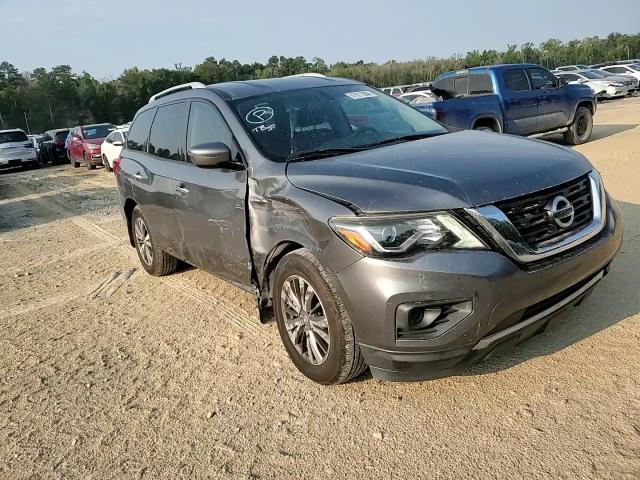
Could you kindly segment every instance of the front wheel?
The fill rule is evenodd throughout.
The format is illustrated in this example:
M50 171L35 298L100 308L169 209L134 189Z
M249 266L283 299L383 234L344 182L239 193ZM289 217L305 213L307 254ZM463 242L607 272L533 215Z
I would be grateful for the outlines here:
M178 263L177 259L159 248L153 240L149 227L139 207L135 207L132 214L131 225L135 247L140 261L144 269L150 274L156 276L162 276L170 274L176 270Z
M570 145L577 145L585 143L589 139L593 129L593 117L590 109L586 107L579 107L576 112L574 121L567 131L564 134L564 141Z
M286 255L277 266L274 276L274 309L279 332L286 351L298 370L313 381L323 384L339 384L354 379L363 373L367 367L359 347L356 342L350 318L327 273L314 256L307 249L300 249Z

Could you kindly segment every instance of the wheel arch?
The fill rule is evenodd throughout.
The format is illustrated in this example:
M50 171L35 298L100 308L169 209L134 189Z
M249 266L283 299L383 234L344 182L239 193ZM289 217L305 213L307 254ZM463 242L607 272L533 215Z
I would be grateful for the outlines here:
M269 320L272 315L272 293L273 289L272 282L272 276L277 266L284 256L294 251L305 247L298 242L291 240L283 240L274 245L265 258L261 278L259 278L260 286L259 304L260 316L260 320L264 323Z
M503 132L502 125L499 119L494 116L490 115L482 115L474 118L470 123L470 129L474 129L480 126L488 126L492 128L496 132L501 133Z

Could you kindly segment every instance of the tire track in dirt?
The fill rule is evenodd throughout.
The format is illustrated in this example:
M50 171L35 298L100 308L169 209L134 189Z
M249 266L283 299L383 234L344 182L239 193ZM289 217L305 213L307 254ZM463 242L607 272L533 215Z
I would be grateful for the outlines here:
M177 276L173 275L160 278L158 280L194 300L210 308L217 314L223 313L229 321L244 332L256 337L261 337L264 333L257 320L247 316L245 311L239 309L234 305L219 299L213 298ZM39 196L32 200L53 213L61 215L82 229L109 244L129 261L133 263L137 261L137 257L133 249L128 245L128 241L121 238L80 216L65 207L59 202L48 196ZM29 194L24 185L16 185L16 190ZM53 303L53 304L63 302L63 298ZM19 314L25 312L15 309ZM25 305L26 309L30 305ZM91 183L99 183L91 181Z

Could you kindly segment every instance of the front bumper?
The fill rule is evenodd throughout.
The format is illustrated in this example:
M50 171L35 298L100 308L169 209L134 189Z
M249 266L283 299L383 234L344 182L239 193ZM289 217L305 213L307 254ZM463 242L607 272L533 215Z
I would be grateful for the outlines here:
M620 215L613 201L608 200L606 225L598 235L562 256L560 260L548 260L536 268L524 269L497 251L465 251L431 252L400 261L392 261L364 258L336 274L338 288L342 289L344 303L351 316L359 345L374 377L389 380L418 380L435 378L456 373L462 367L479 361L523 341L546 327L551 317L567 307L580 302L606 273L621 244L622 230ZM399 305L418 303L441 303L471 300L474 308L467 317L453 323L433 338L416 340L399 339L396 329L396 316Z

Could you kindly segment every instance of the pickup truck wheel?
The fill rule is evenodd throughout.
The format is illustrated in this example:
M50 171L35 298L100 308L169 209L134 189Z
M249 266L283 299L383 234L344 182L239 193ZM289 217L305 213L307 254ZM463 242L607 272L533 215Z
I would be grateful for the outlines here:
M131 228L133 232L134 243L138 256L143 267L149 274L156 276L163 276L172 273L176 270L178 263L177 259L157 247L152 238L148 225L141 212L139 207L135 207L132 214L131 223Z
M355 335L349 316L328 275L315 257L304 248L287 254L279 263L274 273L274 310L280 335L287 353L298 370L313 381L323 384L338 384L354 379L363 373L367 367L359 347L355 341Z
M571 145L578 145L587 142L593 130L593 117L590 109L586 107L579 107L576 112L574 121L567 131L564 134L564 138L565 142Z

